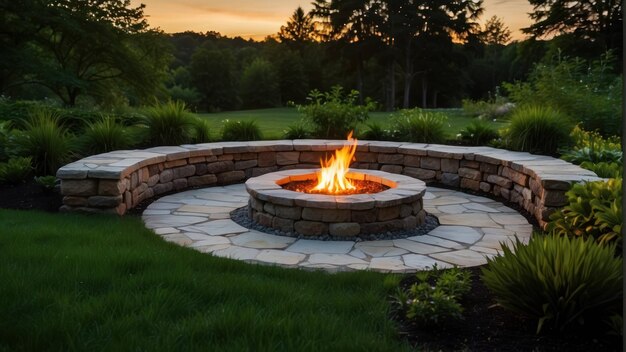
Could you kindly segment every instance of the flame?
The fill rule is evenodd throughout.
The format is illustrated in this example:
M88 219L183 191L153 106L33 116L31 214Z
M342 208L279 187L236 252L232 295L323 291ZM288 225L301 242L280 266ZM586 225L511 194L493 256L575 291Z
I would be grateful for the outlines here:
M351 145L347 145L342 148L335 151L335 154L325 160L320 160L321 170L318 174L318 184L312 189L315 191L319 191L325 193L340 193L347 190L357 189L346 176L349 170L349 166L354 157L357 147L357 139L352 138L352 132L347 136L347 140L351 142Z

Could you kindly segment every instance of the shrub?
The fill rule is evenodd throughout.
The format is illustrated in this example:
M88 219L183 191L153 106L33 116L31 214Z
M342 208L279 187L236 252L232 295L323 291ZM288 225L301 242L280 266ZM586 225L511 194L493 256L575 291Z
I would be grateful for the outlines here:
M531 106L524 106L516 109L511 118L509 127L502 133L507 147L514 150L553 155L557 153L558 148L562 147L570 141L569 135L572 128L568 118L560 112L549 107Z
M15 184L23 182L30 176L33 170L32 165L32 159L29 157L18 157L9 159L7 163L0 163L0 183L4 183Z
M500 97L496 97L496 99L489 101L475 101L468 99L462 100L462 109L465 116L474 117L484 118L490 120L505 117L511 113L515 107L515 104L511 103Z
M103 153L115 150L126 149L130 148L135 144L135 140L130 132L129 127L125 127L112 117L104 116L99 121L93 122L89 122L78 139L79 149L83 155L91 155Z
M288 126L286 130L284 132L284 138L289 139L304 139L309 138L311 137L311 133L308 128L304 122L300 122L296 124Z
M42 176L36 177L34 178L36 183L43 187L44 189L48 191L52 191L56 186L56 180L57 182L56 176L50 175L46 175L48 176Z
M470 145L486 145L495 139L499 138L498 132L486 122L482 120L475 120L463 130L460 131L460 138L463 143Z
M51 175L56 173L57 169L69 161L71 156L70 145L72 137L63 126L59 125L58 115L47 109L36 109L31 112L30 119L24 122L25 130L15 134L12 142L17 154L23 156L30 156L34 165L36 175Z
M613 137L603 138L598 132L589 132L584 130L577 125L570 134L574 142L574 146L569 150L562 154L562 158L576 164L581 164L584 162L598 163L602 162L613 163L618 163L621 165L623 157L621 145L619 137Z
M550 62L536 65L529 75L528 82L511 84L503 84L514 102L521 104L530 104L547 105L559 110L581 122L585 130L598 131L605 136L621 134L621 110L622 88L621 77L611 72L616 58L609 52L599 60L587 62L577 58L572 59L557 57Z
M209 122L207 119L199 118L200 117L193 119L193 143L206 143L212 141L211 132L211 127Z
M623 168L621 163L613 162L602 162L596 163L585 161L579 165L584 168L592 171L596 173L599 177L606 178L622 178L623 174Z
M564 331L576 324L592 326L614 313L621 313L622 291L622 259L614 256L615 246L600 246L592 240L572 239L565 237L535 235L527 245L523 245L518 239L511 249L506 243L502 248L503 255L488 259L488 266L482 269L482 279L486 285L495 295L497 303L504 308L538 320L537 333L548 327Z
M178 101L169 101L165 103L157 103L153 106L146 109L144 122L147 128L146 133L146 139L149 145L153 146L166 145L178 145L191 142L193 135L193 115L187 111L185 103Z
M222 140L227 141L251 141L258 140L262 139L262 133L258 125L255 120L243 121L235 121L225 120L224 122L222 134Z
M438 270L435 265L432 271L425 271L416 273L416 282L412 284L408 291L399 290L396 294L395 298L408 319L412 320L421 325L440 324L450 319L461 319L463 309L459 302L462 296L469 292L470 286L470 272L456 268L445 270Z
M446 138L445 122L447 118L440 113L426 112L417 108L409 110L402 110L396 113L391 116L393 134L395 138L404 141L426 143L443 143Z
M392 140L393 138L391 131L389 129L385 129L385 127L379 123L375 122L365 124L367 128L363 133L362 138L369 140Z
M575 184L566 194L569 203L559 211L551 214L547 230L557 235L588 238L592 238L601 243L616 243L619 248L621 244L622 212L622 179L611 179L607 181L586 182Z
M356 102L359 96L359 91L353 90L349 93L344 95L342 87L338 86L333 86L329 92L322 93L317 90L313 90L307 97L308 105L298 106L298 111L304 114L305 118L313 125L313 133L315 137L322 138L328 138L343 139L361 123L368 119L368 112L374 110L375 104L368 100L365 105L357 105Z
M255 108L274 107L280 105L280 88L278 75L271 62L260 58L257 58L248 65L244 70L241 77L240 89L244 107L251 108Z

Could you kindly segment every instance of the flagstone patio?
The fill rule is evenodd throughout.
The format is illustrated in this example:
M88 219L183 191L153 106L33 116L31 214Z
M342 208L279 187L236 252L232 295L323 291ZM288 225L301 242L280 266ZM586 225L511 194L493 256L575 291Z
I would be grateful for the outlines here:
M147 207L142 216L145 225L166 240L212 255L255 263L332 271L368 270L384 272L413 272L437 265L441 268L454 266L469 267L485 264L487 257L495 255L501 250L501 242L513 243L516 235L522 242L528 242L532 232L532 227L525 218L516 211L494 200L461 192L432 187L428 188L424 197L424 210L438 217L441 225L425 235L393 240L371 241L318 241L273 235L242 227L230 219L230 212L247 205L249 196L243 184L234 184L186 191L161 198Z

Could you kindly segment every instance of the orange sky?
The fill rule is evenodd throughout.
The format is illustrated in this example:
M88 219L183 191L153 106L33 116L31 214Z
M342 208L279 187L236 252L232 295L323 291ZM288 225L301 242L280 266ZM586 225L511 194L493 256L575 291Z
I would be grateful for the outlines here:
M265 36L277 33L296 8L300 5L307 11L312 8L310 1L292 0L149 0L131 0L134 5L141 3L146 4L145 12L152 27L159 27L166 32L170 33L190 30L198 32L215 31L230 37L238 36L262 40ZM500 17L512 32L513 39L523 39L524 35L518 29L527 26L531 23L527 15L532 9L527 0L484 0L483 6L486 10L481 19L484 21L493 15Z

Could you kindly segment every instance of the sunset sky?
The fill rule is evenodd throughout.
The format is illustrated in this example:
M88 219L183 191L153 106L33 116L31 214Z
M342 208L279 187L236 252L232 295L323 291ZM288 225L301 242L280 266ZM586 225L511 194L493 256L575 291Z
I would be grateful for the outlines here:
M238 36L262 40L265 36L277 33L298 6L302 6L307 11L311 9L310 1L292 0L145 0L132 0L134 6L143 2L146 6L145 13L151 26L160 28L166 32L171 33L189 30L198 32L215 31L230 37ZM486 10L481 18L482 22L494 15L500 17L512 32L513 39L523 39L524 35L518 29L528 26L531 22L527 14L533 9L527 0L484 0L483 6Z

